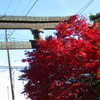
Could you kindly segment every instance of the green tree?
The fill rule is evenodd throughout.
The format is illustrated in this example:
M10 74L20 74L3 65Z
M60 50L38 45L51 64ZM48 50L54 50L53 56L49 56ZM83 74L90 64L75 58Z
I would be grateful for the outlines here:
M97 15L90 14L89 19L90 17L90 20L94 22L95 25L97 21L98 22L100 23L100 12L98 13L95 14ZM100 28L100 25L98 25L96 26Z

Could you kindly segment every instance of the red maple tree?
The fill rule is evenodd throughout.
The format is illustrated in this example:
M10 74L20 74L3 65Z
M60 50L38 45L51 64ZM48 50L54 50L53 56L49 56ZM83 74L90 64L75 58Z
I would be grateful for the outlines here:
M77 15L71 16L68 21L61 21L56 27L57 33L56 31L55 37L50 36L45 38L45 40L41 41L37 40L37 44L40 48L37 50L33 50L32 52L28 52L26 53L27 57L27 59L23 59L23 62L28 62L28 66L21 72L23 73L21 77L22 79L27 80L27 84L24 87L24 92L22 93L26 93L27 97L33 100L97 100L98 96L100 93L100 74L100 29L96 27L96 24L92 25L88 23L87 23L86 19Z

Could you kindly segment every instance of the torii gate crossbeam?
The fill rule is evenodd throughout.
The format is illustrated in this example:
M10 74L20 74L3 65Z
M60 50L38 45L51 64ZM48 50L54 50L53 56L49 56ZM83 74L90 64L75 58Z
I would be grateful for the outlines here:
M61 21L67 20L66 21L71 17L69 16L63 16L47 17L40 17L24 16L0 16L0 29L29 29L33 32L32 33L37 40L37 37L40 36L42 36L40 35L44 32L40 30L43 29L50 29L48 30L52 29L55 29L55 27L58 23L59 19ZM27 42L0 42L0 50L9 49L29 49L36 48L34 41L29 41L31 42L25 41ZM38 32L34 29L39 29ZM38 36L36 35L38 34Z
M59 19L60 21L67 20L71 17L70 16L66 16L58 17L60 16L56 17L58 16L54 17L37 17L23 16L0 16L0 29L39 29L37 28L41 29L39 28L44 29L55 29L55 27L58 23Z

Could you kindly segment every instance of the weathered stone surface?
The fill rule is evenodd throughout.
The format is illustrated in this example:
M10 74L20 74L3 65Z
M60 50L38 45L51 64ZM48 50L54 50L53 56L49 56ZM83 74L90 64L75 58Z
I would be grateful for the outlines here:
M28 22L26 21L33 22L31 21L38 22L44 22L42 21L48 22L52 21L53 23L53 21L64 20L68 20L70 16L61 16L47 17L35 16L36 17L30 16L0 16L0 21L10 21L8 22L13 21L13 22L16 21L20 21L18 22L23 21Z
M66 16L58 17L60 16L56 17L38 17L34 16L36 17L26 16L0 16L0 29L28 29L32 30L39 29L55 29L55 27L58 23L59 20L64 21L62 20L67 20L71 17L70 16ZM35 45L35 41L33 40L34 41L26 42L0 42L0 49L26 49L39 48ZM40 33L39 36L41 35Z
M45 29L54 29L56 25L57 25L59 20L63 21L64 20L68 20L70 16L55 17L37 17L23 16L0 16L0 29L36 29L40 28Z
M9 49L32 49L32 45L31 42L0 42L0 50ZM34 44L33 43L33 45L34 45Z
M46 29L55 29L55 26L59 23L5 23L1 22L3 23L0 22L0 29L39 29L37 28Z

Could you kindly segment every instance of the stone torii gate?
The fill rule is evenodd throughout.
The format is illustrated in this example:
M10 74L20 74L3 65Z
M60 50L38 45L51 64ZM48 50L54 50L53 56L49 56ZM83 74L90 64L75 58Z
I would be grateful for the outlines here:
M0 29L30 29L34 37L34 39L38 39L43 40L42 35L42 34L44 30L45 29L52 30L50 29L55 29L55 27L58 23L59 19L61 21L66 20L66 21L71 17L69 16L62 16L62 17L60 16L56 17L58 16L54 17L38 17L22 16L0 16ZM34 42L33 41L33 45L31 41L30 42L28 41L24 42L0 42L0 47L1 51L3 49L30 49L35 48Z
M54 29L60 19L61 21L65 20L68 20L69 18L69 16L59 17L35 17L19 16L0 16L0 29L30 29L34 37L34 39L38 39L43 40L42 35L42 34L45 28L46 29ZM7 33L6 35L6 42L0 42L0 50L6 49L7 50L8 58L9 71L11 84L12 100L15 100L14 91L12 77L12 70L10 62L10 58L9 49L27 49L38 48L35 45L35 41L33 40L29 42L30 41L26 42L8 42L7 39L8 41L7 37Z

